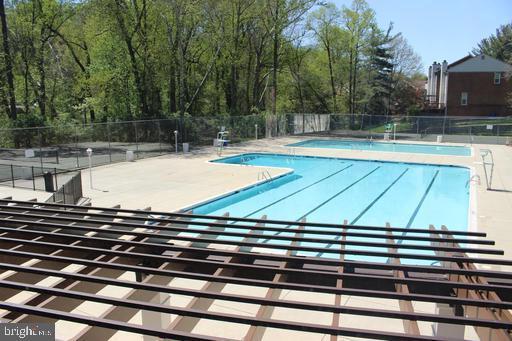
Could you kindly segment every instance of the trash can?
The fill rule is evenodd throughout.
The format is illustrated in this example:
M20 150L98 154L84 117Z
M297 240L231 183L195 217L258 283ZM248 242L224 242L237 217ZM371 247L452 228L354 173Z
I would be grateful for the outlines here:
M183 143L182 145L183 151L184 153L188 153L189 151L189 143Z
M443 141L443 136L442 135L438 135L437 138L437 143L442 143Z
M134 152L130 150L129 150L127 151L126 152L126 161L133 162L134 160Z
M48 171L43 174L43 176L45 187L45 191L48 192L55 192L53 175L52 174L52 173Z

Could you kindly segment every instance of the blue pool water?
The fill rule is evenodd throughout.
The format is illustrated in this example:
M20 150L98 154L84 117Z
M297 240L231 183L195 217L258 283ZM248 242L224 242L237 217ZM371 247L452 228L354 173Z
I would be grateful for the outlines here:
M430 145L424 144L411 144L403 143L381 142L350 140L321 140L314 139L287 145L293 147L325 148L332 149L343 149L366 150L372 151L395 152L414 153L461 156L471 156L471 149L467 147L461 146Z
M299 221L303 219L314 222L341 223L346 220L351 224L361 225L384 226L388 222L395 227L428 228L430 223L439 228L442 224L453 230L467 230L469 194L466 184L469 178L468 168L446 166L315 157L266 154L245 154L214 161L221 163L239 165L270 167L284 167L293 169L292 173L196 207L192 211L198 214L221 215L228 211L231 216L261 218L264 214L269 219L279 219L293 221ZM312 243L302 243L299 245L339 249L339 245L326 244ZM258 239L262 243L283 244L283 240L272 240L271 236L276 232L267 232L268 239ZM355 256L347 255L347 259L361 259L373 261L384 261L379 257ZM348 246L348 249L379 251L388 251L374 247ZM383 241L374 239L348 236L346 240ZM241 240L241 237L219 236L218 239ZM337 255L324 253L318 256L333 257ZM297 255L313 255L309 252L297 252ZM234 226L226 231L242 231ZM322 235L307 235L316 238L327 238ZM418 264L418 260L411 260L411 263ZM423 243L405 241L403 243Z

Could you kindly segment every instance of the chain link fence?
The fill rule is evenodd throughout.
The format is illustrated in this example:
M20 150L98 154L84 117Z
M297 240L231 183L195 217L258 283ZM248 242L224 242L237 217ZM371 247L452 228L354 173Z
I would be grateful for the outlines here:
M387 134L391 139L436 142L439 136L445 142L472 144L512 144L512 117L471 117L449 116L415 116L403 117L371 115L327 114L323 115L317 114L287 114L288 133L294 135L308 134L381 139Z
M78 169L88 167L89 159L86 151L90 147L93 151L91 161L94 166L126 160L126 151L132 151L137 159L166 154L177 150L182 150L182 143L187 143L192 147L211 146L219 131L228 130L231 144L257 138L297 135L324 135L354 138L366 138L383 139L385 134L399 140L436 141L440 135L443 141L463 143L509 144L512 137L512 117L461 117L439 116L417 116L401 117L377 115L323 114L296 114L292 113L274 116L256 115L209 117L193 117L187 116L182 119L170 119L100 123L85 125L62 125L51 127L8 129L0 129L0 160L13 165L35 167L37 173L43 168L68 169ZM175 142L175 131L177 131L178 146ZM4 173L11 170L0 169Z
M88 125L68 125L32 128L0 129L0 159L14 165L28 165L41 168L54 167L58 169L79 169L89 166L88 148L94 150L91 159L93 166L101 165L126 160L126 151L132 151L137 159L161 155L178 150L182 151L182 143L187 143L193 147L212 145L219 131L224 130L229 131L229 140L234 143L265 136L265 118L261 115L249 115L247 116L219 117L186 117L182 119L170 119L100 123L96 123ZM174 131L177 131L177 146Z

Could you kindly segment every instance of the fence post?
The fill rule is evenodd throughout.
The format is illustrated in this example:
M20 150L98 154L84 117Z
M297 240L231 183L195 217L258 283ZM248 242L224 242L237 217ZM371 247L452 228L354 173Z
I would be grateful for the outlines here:
M134 125L135 139L136 149L135 153L138 159L138 136L137 123L138 122L134 121Z
M162 147L161 134L162 136L160 120L157 120L158 134L159 150L159 155L160 155L164 154L162 152Z
M11 177L12 185L13 189L15 187L14 174L13 166L12 164L10 165L11 171Z
M58 176L57 177L57 172L56 168L54 168L55 182L55 190L58 191L58 184L57 180Z
M78 125L75 125L75 147L77 152L76 153L76 167L79 168L79 155L78 138Z
M35 183L34 168L35 167L31 166L31 170L33 183L33 190L37 189L36 188Z
M498 125L495 127L497 128L496 143L497 144L499 144L499 134L500 126Z
M112 163L111 144L111 135L110 126L110 122L107 122L107 131L108 145L109 159L109 163Z
M43 145L41 130L40 132L40 128L37 128L38 133L39 137L39 142L40 160L41 172L43 172L43 167L42 150L42 143Z

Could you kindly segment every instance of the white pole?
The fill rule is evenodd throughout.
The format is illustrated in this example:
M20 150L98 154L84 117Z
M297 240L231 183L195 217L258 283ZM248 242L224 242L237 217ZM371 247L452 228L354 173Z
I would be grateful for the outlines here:
M396 140L396 128L397 124L395 123L394 122L393 131L393 140Z
M175 141L175 152L178 153L178 131L176 130L174 131Z
M258 124L255 124L255 138L257 141L258 137Z
M89 170L90 184L90 188L93 189L92 171L92 149L90 148L89 147L86 151L88 156L89 166Z

